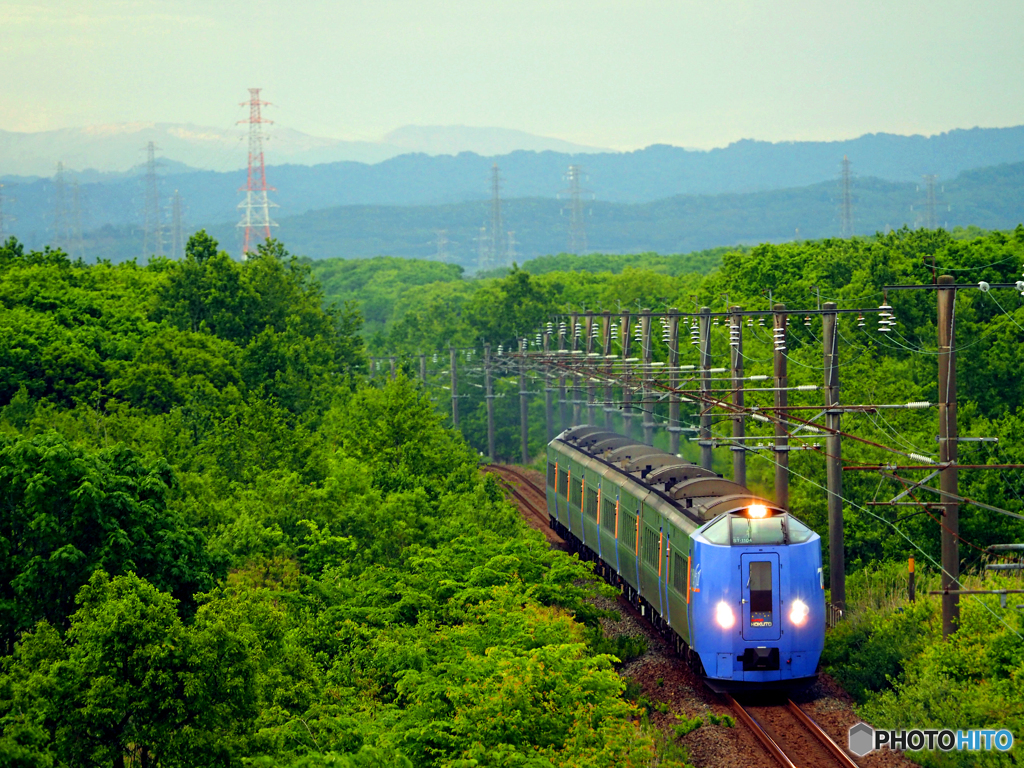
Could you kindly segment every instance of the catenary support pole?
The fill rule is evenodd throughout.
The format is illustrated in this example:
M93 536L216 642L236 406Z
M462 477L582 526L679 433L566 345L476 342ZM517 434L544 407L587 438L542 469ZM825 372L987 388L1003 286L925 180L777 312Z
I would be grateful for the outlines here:
M586 345L587 357L585 370L587 378L587 399L588 419L587 423L593 426L597 426L596 399L596 386L594 382L594 367L595 361L592 356L597 340L594 335L595 325L596 320L592 314L586 314L585 332L587 336Z
M632 437L632 394L630 380L630 364L626 362L630 355L631 338L630 317L629 312L624 312L621 317L620 335L621 343L621 355L623 362L621 376L622 382L622 400L623 434L627 437Z
M789 500L789 449L787 429L782 421L785 417L785 409L788 405L788 376L785 337L788 321L784 303L776 303L773 308L774 313L775 347L773 355L776 419L774 426L775 478L775 499L777 506L788 510Z
M572 426L578 426L581 422L580 378L578 374L580 343L579 317L578 313L572 313L571 318L571 352L569 362L573 371L571 391L572 417Z
M653 398L653 391L650 386L652 375L651 369L652 355L651 333L652 327L652 317L648 314L644 314L641 318L641 354L642 366L641 373L642 377L641 386L643 437L644 443L649 445L653 444L654 425L653 411L654 407Z
M840 431L841 425L839 363L836 303L828 302L823 305L824 386L826 417L826 425L830 431L826 437L826 463L827 475L831 603L839 609L845 611L845 563L842 496L842 448Z
M700 359L700 390L704 399L701 405L700 416L700 436L699 443L701 450L701 466L706 469L712 470L712 462L711 424L712 424L711 408L706 400L710 395L710 371L711 365L710 342L710 331L711 327L710 308L705 306L701 308L699 321Z
M670 452L675 455L679 455L680 447L680 398L676 391L679 387L679 327L680 319L675 308L669 308L669 385L670 389L669 400L669 414L668 427L670 443Z
M612 373L610 358L612 351L611 329L612 319L609 311L605 311L602 317L603 349L603 353L606 363L606 372L610 381ZM603 407L605 428L609 431L613 430L612 415L614 410L611 404L613 400L613 387L609 384L604 387L604 403Z
M523 466L529 464L530 459L528 439L529 433L528 408L528 394L526 386L526 357L527 343L525 337L519 341L519 381L521 448L521 457Z
M392 381L394 381L396 377L396 358L393 356L389 357L390 379Z
M492 388L491 369L491 345L488 343L484 343L484 379L487 420L487 432L488 458L491 463L495 463L495 436L494 413L494 397Z
M731 306L730 311L730 347L732 386L732 404L738 409L732 418L732 434L735 443L731 448L733 460L733 480L741 485L746 485L746 470L745 423L744 418L741 414L744 404L743 378L744 374L742 309L738 306Z
M457 355L455 347L450 347L450 382L452 402L452 416L454 428L458 429L459 424L458 415L458 398L457 361Z
M426 354L421 352L419 355L420 378L425 388L427 381L427 369Z
M560 431L564 430L569 426L568 409L565 368L566 363L565 346L566 339L564 331L560 325L558 332L558 350L560 354L557 358L560 372L559 381L559 402L560 424Z
M547 440L549 442L554 439L555 435L553 415L553 406L552 402L553 390L550 374L551 368L549 364L550 346L550 333L545 330L542 336L542 355L545 362L543 367L544 377L545 411L545 420Z
M938 374L939 450L940 463L955 465L958 457L957 397L955 355L955 298L954 277L947 275L938 276ZM958 496L958 471L955 466L948 466L940 472L940 489L944 495L941 540L942 590L959 590L959 507L953 497ZM959 595L945 593L942 598L943 612L943 636L947 637L959 627Z

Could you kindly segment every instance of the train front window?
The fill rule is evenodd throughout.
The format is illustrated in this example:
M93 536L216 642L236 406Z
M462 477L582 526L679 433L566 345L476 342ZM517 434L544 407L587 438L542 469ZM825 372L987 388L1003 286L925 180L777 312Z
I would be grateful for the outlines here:
M728 543L729 535L729 523L728 516L723 516L704 529L701 534L706 540L713 544L724 545Z
M811 529L790 515L787 519L787 524L790 544L798 544L808 541L814 533Z
M770 627L773 623L773 591L771 563L766 561L757 561L749 563L750 626L755 627Z
M753 519L741 516L733 516L732 521L732 545L781 545L785 543L782 516L778 516Z

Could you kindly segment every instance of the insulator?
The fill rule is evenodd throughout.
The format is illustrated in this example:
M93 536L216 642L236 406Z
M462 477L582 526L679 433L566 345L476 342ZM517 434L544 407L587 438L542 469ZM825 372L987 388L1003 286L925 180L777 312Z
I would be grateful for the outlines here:
M504 349L502 344L499 344L498 348L497 349L497 355L502 355Z
M908 456L913 459L914 459L923 463L934 464L935 462L932 458L918 454L914 453L909 453Z
M565 336L566 332L566 323L562 322L561 321L559 328L559 333L561 336Z
M929 408L931 405L931 403L927 401L913 401L905 404L904 407L910 409L920 409Z
M612 340L618 340L618 332L619 330L618 325L613 324L611 327L611 336Z
M550 334L554 332L554 326L553 322L548 322L546 328L547 326L547 332Z
M641 324L637 324L635 327L634 339L640 343L643 339L643 330Z
M436 364L438 361L438 357L436 353L435 353L432 358L432 362Z
M818 385L809 384L807 385L799 385L795 387L795 391L815 391L818 389Z
M764 316L760 316L759 319L759 326L761 327L765 327L765 320Z
M810 316L805 316L804 322L804 326L809 328L811 324L811 320Z
M713 320L713 326L718 327L719 325L719 318L715 317Z
M858 317L858 326L856 327L865 327L865 319L864 317L861 313Z
M770 419L760 414L754 413L750 415L754 420L766 423L770 423Z
M753 327L753 317L748 317L747 320L747 327Z
M543 341L542 336L542 334L538 333L535 338L535 343L538 347L542 346Z

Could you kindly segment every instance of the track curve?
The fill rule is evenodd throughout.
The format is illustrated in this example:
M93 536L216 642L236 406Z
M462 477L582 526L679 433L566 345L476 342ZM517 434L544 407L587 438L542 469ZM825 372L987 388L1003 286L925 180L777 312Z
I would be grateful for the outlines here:
M547 508L546 492L541 489L520 469L506 465L494 464L484 464L482 470L498 478L499 483L513 496L522 511L528 515L531 526L541 531L553 546L563 547L566 542L551 529Z

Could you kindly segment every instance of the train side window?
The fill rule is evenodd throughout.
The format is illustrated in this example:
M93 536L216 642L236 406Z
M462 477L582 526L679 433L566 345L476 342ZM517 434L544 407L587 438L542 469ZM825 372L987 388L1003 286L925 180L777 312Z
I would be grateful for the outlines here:
M558 493L564 497L567 497L568 491L568 472L564 469L560 469L559 474Z
M586 502L584 512L587 516L595 520L597 516L598 498L598 493L596 489L592 487L588 487L586 490Z
M624 510L620 510L621 521L620 526L620 537L623 541L623 543L631 552L635 551L637 542L636 539L636 531L637 519L635 514L629 511Z
M787 525L789 537L789 542L793 544L797 544L805 542L810 539L814 532L808 527L791 515L787 517Z
M571 485L572 483L572 497L569 502L579 508L582 504L582 479L577 476L572 478Z
M553 488L555 486L556 472L555 464L551 462L548 462L547 469L547 482L548 486Z
M686 558L678 552L674 552L673 555L672 567L673 571L672 576L672 586L678 593L686 595L686 571L687 565Z
M650 527L645 525L644 527L643 550L642 555L644 562L656 568L658 564L659 551L658 540L659 536L657 531Z
M726 545L729 541L729 520L727 515L720 518L720 519L701 531L701 535L711 543L718 545Z
M732 544L737 545L781 545L785 541L781 516L753 519L740 516L733 516L732 523Z
M602 500L601 521L602 527L609 531L613 532L615 528L616 502L614 498L609 498L609 495L603 495Z

